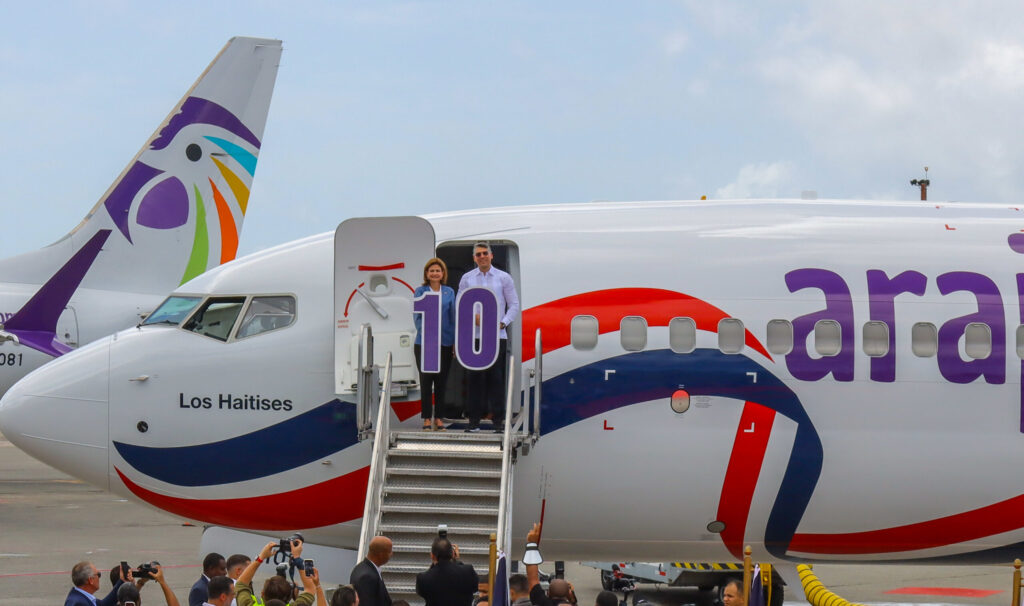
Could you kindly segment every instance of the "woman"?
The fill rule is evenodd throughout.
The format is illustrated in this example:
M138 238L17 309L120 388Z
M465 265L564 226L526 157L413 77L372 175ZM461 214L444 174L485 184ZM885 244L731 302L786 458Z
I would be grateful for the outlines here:
M434 414L436 406L443 405L445 392L445 385L452 359L455 334L455 291L447 285L448 271L444 261L437 257L429 259L424 268L424 283L415 290L415 298L431 292L441 294L441 347L440 372L434 373L419 372L421 392L421 416L423 420L423 429L428 431L432 429L444 430L443 421ZM422 329L422 314L416 313L414 316L417 333L414 349L418 369L422 367L421 361ZM431 422L432 417L436 426Z

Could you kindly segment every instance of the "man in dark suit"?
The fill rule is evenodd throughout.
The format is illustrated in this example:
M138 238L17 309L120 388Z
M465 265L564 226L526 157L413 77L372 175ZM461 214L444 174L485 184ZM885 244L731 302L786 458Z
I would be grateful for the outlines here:
M432 566L426 571L417 575L416 584L416 593L425 599L426 606L471 606L474 595L478 589L479 581L476 573L472 565L459 562L457 548L447 538L437 537L433 542L431 549Z
M101 600L94 599L93 594L100 589L101 574L91 562L83 561L75 565L72 570L72 580L74 587L70 591L65 602L65 606L93 606L95 601L96 606L115 606L117 602L117 591L124 581L123 577L118 579L110 593Z
M207 554L203 561L203 573L190 590L188 598L189 606L201 606L208 600L208 585L211 578L218 576L225 576L227 571L226 563L223 556L215 552Z
M391 606L392 602L380 572L380 568L390 560L392 553L392 541L385 536L379 536L372 539L369 545L366 557L352 569L350 583L355 587L360 606Z

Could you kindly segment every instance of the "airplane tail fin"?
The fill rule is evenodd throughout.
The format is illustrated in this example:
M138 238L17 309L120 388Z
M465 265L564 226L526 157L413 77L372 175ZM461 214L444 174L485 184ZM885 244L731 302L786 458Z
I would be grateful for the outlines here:
M82 287L162 295L207 270L235 257L260 149L282 48L280 40L237 37L231 39L164 120L80 224L60 240L48 247L0 262L0 280L36 284L57 280L58 272L102 230L111 230L98 255L93 255L80 280Z

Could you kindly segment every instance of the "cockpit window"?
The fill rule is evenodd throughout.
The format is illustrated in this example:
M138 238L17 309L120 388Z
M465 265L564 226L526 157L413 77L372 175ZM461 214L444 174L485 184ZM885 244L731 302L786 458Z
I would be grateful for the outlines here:
M246 298L242 296L235 297L211 297L204 304L183 326L184 330L190 331L222 341L226 341L242 309Z
M296 304L294 296L259 296L253 297L245 313L236 337L239 339L260 334L289 326L294 322Z
M174 296L170 296L153 312L149 315L143 323L143 325L165 324L176 325L186 318L201 300L201 297Z

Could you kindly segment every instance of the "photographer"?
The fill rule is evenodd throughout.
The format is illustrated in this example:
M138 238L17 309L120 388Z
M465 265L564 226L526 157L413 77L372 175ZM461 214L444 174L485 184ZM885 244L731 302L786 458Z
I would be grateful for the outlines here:
M112 591L102 600L97 600L93 595L100 587L100 580L103 576L91 562L83 561L73 567L71 575L74 587L70 591L65 602L65 606L114 606L118 588L126 581L131 582L130 573L127 580L120 571L119 576Z
M287 579L278 575L269 578L264 584L261 594L263 604L273 599L278 599L287 604L291 603L297 606L312 606L319 583L319 576L315 568L313 576L307 576L300 566L298 570L305 590L292 602L292 588ZM261 551L257 558L252 561L241 574L235 583L236 599L237 606L251 606L254 602L252 583L253 577L261 564L272 557L280 547L279 542L270 542ZM300 558L302 550L302 540L293 538L290 543L293 558Z
M138 570L130 571L130 578L136 578L136 585L129 582L119 585L117 593L117 602L119 606L125 606L126 603L141 606L141 589L147 581L154 580L159 584L163 593L166 606L179 606L179 602L165 578L162 567L154 561L140 566ZM119 566L113 570L119 570Z
M473 566L458 561L458 549L447 538L439 536L432 541L431 558L433 563L428 570L417 575L416 584L416 593L425 599L426 606L471 606L478 584L478 578Z
M539 569L538 564L526 564L527 578L527 583L530 587L530 600L534 606L554 606L558 604L576 604L577 600L572 585L563 579L552 579L549 584L549 588L546 595L540 584ZM538 547L541 534L541 523L535 523L527 536L527 543L528 551L530 544Z

